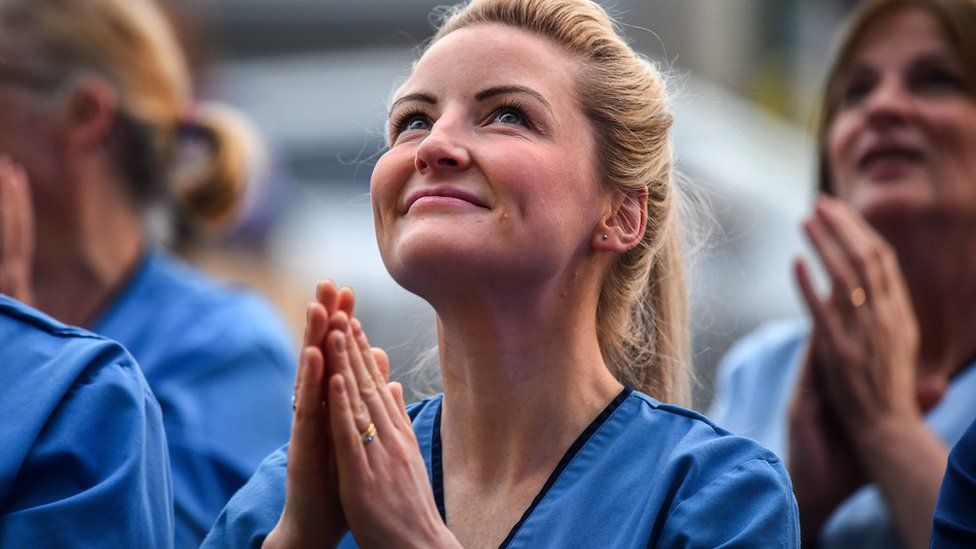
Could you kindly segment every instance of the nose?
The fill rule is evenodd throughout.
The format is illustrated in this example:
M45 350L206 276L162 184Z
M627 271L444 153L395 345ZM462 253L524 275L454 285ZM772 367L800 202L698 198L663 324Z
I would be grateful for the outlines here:
M880 126L900 125L910 118L915 108L914 99L900 78L890 77L881 81L870 94L867 100L867 111L869 120L872 124Z
M460 133L460 129L453 125L442 117L434 125L418 147L415 162L416 169L423 174L440 171L448 172L453 171L462 171L468 168L471 161L469 152Z

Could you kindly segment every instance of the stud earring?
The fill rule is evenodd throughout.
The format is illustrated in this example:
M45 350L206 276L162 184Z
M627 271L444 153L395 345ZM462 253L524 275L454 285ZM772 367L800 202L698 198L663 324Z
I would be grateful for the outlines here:
M602 236L602 240L605 241L607 241L609 237L608 234L604 233Z

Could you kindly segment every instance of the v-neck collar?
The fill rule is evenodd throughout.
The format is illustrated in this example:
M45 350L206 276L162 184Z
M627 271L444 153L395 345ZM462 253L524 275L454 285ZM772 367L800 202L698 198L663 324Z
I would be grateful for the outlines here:
M500 545L500 548L508 548L522 527L553 486L558 480L562 473L597 430L602 426L634 390L629 387L625 387L583 431L582 431L562 457L534 499ZM444 490L442 450L440 429L441 425L441 414L443 406L443 399L439 399L432 427L430 456L431 480L435 501L441 517L446 523L446 514Z

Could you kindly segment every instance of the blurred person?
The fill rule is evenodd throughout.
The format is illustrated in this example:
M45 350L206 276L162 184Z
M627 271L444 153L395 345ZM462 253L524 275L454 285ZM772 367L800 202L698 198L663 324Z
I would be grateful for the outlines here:
M829 547L926 547L929 542L933 511L948 452L976 416L976 283L976 80L976 0L876 0L867 2L853 18L827 82L824 114L819 136L821 197L803 227L829 277L829 295L817 295L805 261L797 260L794 272L813 323L780 323L764 327L735 346L720 366L718 397L710 415L718 424L759 441L787 460L800 508L804 541Z
M934 548L967 548L976 547L976 420L952 449L949 455L947 469L939 493L938 501L934 511L933 530L930 546Z
M627 45L599 4L585 0L477 0L454 9L391 103L388 149L372 171L371 196L378 243L387 269L399 284L427 300L436 309L444 394L405 408L400 384L387 384L388 358L371 347L353 311L352 291L323 282L310 309L296 393L297 405L290 446L273 454L228 505L203 545L213 547L345 545L383 546L628 547L798 546L796 503L782 462L750 440L730 435L696 413L663 401L681 401L687 392L688 331L669 129L672 121L661 74Z
M33 309L0 294L0 546L17 548L36 547L122 547L169 548L173 542L172 488L161 411L135 361L121 346L94 334L62 324ZM13 169L8 162L0 162L0 177L7 178Z
M5 240L19 241L1 268L7 292L68 324L83 326L122 343L137 359L162 408L172 467L177 547L198 546L230 495L246 481L264 456L287 441L291 414L288 399L295 367L287 330L265 301L252 294L224 286L166 254L152 236L160 227L171 230L175 239L233 217L246 175L246 136L241 121L225 106L194 103L186 66L164 18L151 0L4 0L0 8L0 152L24 168L29 184L8 189L21 197L0 202Z

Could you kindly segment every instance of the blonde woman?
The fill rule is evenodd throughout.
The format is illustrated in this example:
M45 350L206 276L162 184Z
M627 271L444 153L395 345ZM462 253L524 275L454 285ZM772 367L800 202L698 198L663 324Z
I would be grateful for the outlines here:
M0 153L22 167L26 184L17 183L9 170L0 171L2 246L0 257L0 289L68 324L82 326L121 342L137 359L162 408L173 471L177 547L197 547L227 500L249 477L265 455L287 440L291 415L288 397L294 366L288 333L267 304L256 296L220 285L155 247L148 235L148 212L166 212L183 227L217 221L232 214L245 180L244 138L224 107L194 104L187 69L167 23L151 0L8 0L0 3ZM187 146L198 146L197 162L182 163L177 151Z
M669 115L661 75L626 45L598 4L583 0L478 0L454 10L391 103L388 150L373 169L371 193L379 246L389 272L401 285L430 301L437 313L444 394L405 409L399 384L386 384L386 355L370 349L360 324L352 316L352 294L326 283L320 287L320 303L312 307L297 391L298 405L290 447L271 456L228 506L204 545L219 547L346 545L380 546L637 547L797 546L799 529L790 483L781 462L751 441L732 436L695 413L664 401L681 401L686 386L687 322L677 235Z

